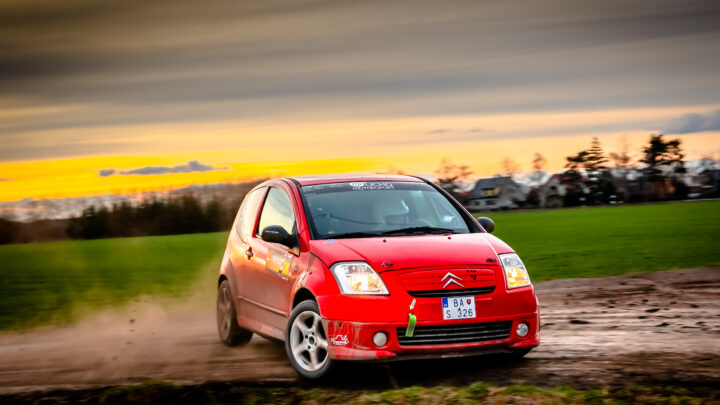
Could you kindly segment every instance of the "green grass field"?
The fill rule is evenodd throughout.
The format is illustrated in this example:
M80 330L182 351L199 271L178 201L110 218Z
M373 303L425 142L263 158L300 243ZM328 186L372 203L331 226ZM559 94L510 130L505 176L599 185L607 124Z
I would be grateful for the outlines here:
M642 205L492 213L487 214L495 221L496 226L494 234L510 245L522 258L533 281L552 279L616 275L625 273L716 265L720 265L720 201L700 201Z
M109 239L82 241L70 241L0 246L0 329L15 329L51 323L66 323L85 313L87 308L107 308L142 295L154 295L183 296L192 287L214 288L227 237L225 233L199 234Z
M108 308L143 295L183 296L198 288L206 289L212 294L226 238L225 233L59 242L0 246L0 330L19 329L46 324L71 322L89 309ZM714 265L720 265L720 201L711 201L613 207L583 208L546 211L507 212L489 214L496 222L495 234L511 245L521 255L534 281L561 278L612 275L636 271L646 271Z

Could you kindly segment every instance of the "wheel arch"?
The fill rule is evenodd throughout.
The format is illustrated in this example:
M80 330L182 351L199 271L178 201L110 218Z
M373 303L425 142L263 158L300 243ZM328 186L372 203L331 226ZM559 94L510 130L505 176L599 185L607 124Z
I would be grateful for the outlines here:
M227 254L223 258L223 260L218 277L217 282L218 289L223 281L227 280L234 298L238 297L237 296L236 285L236 279L235 274L232 263L230 259Z
M300 287L296 292L294 296L293 301L292 308L295 308L297 305L306 300L311 300L317 303L317 300L315 296L309 289L305 287Z

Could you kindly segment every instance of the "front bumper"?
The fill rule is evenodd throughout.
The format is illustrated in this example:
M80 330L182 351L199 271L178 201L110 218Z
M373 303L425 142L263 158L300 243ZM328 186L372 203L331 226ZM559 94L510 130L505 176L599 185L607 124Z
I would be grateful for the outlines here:
M472 324L507 321L511 323L508 337L497 340L479 341L462 343L442 344L402 345L398 339L398 329L407 327L407 322L355 322L323 319L323 323L328 334L328 351L330 358L342 360L390 360L423 357L451 357L481 353L521 351L538 346L539 342L538 330L538 314L537 312L507 317L481 318L469 320L445 322L418 322L417 327L434 326L467 325ZM379 332L385 332L388 337L387 343L379 348L373 342L373 336ZM530 331L526 337L519 337L516 332L517 326L522 322L528 323Z
M385 296L337 295L318 296L317 299L328 340L328 351L330 358L346 360L388 360L421 357L441 357L472 354L477 352L520 351L535 347L539 344L539 307L532 285L511 290L505 289L503 284L496 283L497 287L492 293L475 296L477 318L447 321L443 320L441 298L414 298L404 290L395 277L385 274L383 279L392 295ZM412 313L417 317L416 334L420 328L438 326L450 328L456 326L502 322L511 323L507 334L498 339L446 344L440 339L430 344L408 344L408 339L403 339L404 344L398 341L398 328L407 328L409 307L413 300L417 300ZM374 344L373 337L378 332L386 332L387 344L379 347ZM519 337L515 331L520 322L528 323L529 333L524 337ZM453 331L448 331L447 336L452 337Z

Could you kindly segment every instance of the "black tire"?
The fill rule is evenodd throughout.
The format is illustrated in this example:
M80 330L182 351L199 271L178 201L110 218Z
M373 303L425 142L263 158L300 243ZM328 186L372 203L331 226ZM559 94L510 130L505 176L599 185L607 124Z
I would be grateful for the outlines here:
M218 294L216 311L217 319L217 323L220 340L227 346L238 346L247 344L251 340L253 333L250 331L239 326L237 320L237 314L230 286L228 280L223 280L218 287Z
M297 305L291 313L286 330L285 347L289 362L298 375L306 379L313 380L321 379L328 374L334 363L328 356L327 348L329 340L320 320L320 314L318 304L312 300L306 300ZM305 332L300 331L304 324Z

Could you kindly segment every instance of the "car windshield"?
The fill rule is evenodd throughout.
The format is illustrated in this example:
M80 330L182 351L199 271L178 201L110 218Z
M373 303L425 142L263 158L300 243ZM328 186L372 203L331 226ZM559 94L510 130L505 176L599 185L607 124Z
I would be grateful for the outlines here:
M428 184L415 182L373 182L350 182L303 186L302 191L307 205L308 219L317 239L346 238L356 238L380 236L397 236L423 234L470 233L469 228L462 215L445 196Z

